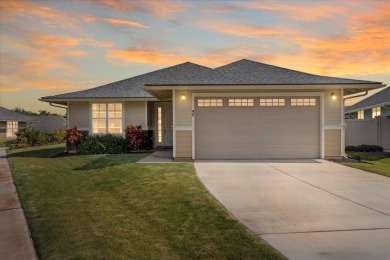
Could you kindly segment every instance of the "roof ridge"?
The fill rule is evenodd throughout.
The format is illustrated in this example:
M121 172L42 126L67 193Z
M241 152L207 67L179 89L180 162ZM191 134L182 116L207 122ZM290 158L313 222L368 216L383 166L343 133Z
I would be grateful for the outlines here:
M274 65L257 61L246 59L242 59L231 63L224 65L220 67L214 68L216 69L220 69L220 68L228 66L232 64L244 61L254 63L259 64L263 66L271 67L287 71L290 71L303 74L310 75L310 76L323 77L336 79L351 80L364 82L381 83L379 82L370 81L354 79L339 77L327 76L310 73L287 68Z

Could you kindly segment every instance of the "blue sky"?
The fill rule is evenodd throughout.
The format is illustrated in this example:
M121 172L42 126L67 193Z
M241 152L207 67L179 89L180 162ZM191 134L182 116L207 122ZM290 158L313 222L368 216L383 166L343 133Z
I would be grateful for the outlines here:
M188 61L211 67L216 67L244 58L316 74L379 81L390 85L390 4L386 1L151 1L88 0L82 1L24 1L2 0L0 6L0 105L8 108L19 107L32 111L45 110L64 112L51 108L48 104L38 101L39 97L86 89Z

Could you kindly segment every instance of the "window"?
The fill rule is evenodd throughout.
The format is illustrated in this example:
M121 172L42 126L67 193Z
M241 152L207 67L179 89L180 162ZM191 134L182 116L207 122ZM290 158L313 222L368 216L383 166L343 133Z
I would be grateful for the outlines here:
M316 99L309 98L306 98L302 99L291 99L291 106L316 106Z
M198 107L222 107L223 105L223 99L198 99Z
M93 103L92 106L92 123L93 133L96 134L110 133L113 134L122 134L122 103Z
M157 111L158 115L158 120L157 127L158 129L157 128L158 136L158 142L161 143L162 141L162 107L158 107Z
M229 105L230 107L234 106L239 107L253 107L254 105L254 99L229 99Z
M360 110L359 112L358 110L358 119L364 119L364 110Z
M16 121L7 121L6 137L16 137L16 135L14 133L18 131L18 122Z
M376 108L372 108L372 118L374 118L381 115L381 107L374 107Z
M260 106L263 107L281 106L285 106L285 99L260 99Z

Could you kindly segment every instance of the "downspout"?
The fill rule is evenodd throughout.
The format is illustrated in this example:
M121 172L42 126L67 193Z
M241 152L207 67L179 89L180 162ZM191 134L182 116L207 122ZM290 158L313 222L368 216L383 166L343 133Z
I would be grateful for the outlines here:
M368 95L368 90L365 90L365 93L350 97L344 98L343 99L343 105L345 108L345 100L354 98L359 97L365 96Z
M343 97L344 103L345 106L345 100L354 98L359 97L365 96L368 95L368 90L366 90L364 94L360 94L355 96L344 98Z
M69 122L68 117L69 119L68 110L68 106L64 106L56 105L52 104L52 102L49 102L49 105L54 107L66 109L66 114L67 124L66 128L69 128Z

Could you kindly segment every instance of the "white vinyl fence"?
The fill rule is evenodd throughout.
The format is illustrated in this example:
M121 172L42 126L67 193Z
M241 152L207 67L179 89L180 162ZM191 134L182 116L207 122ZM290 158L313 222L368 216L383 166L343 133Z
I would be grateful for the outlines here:
M386 150L390 150L390 117L381 116L383 117L377 117L373 119L347 119L346 124L345 141L346 145L360 145L364 144L371 145L378 145L382 146Z

